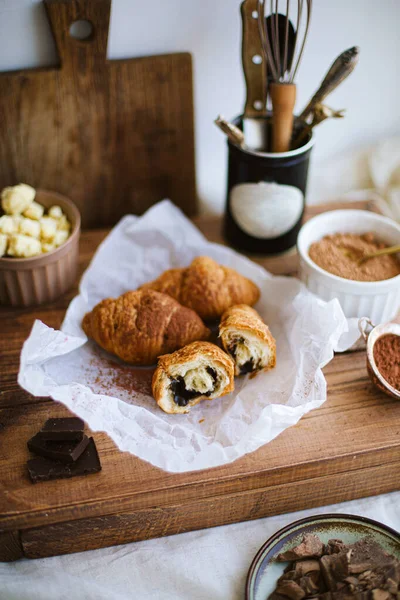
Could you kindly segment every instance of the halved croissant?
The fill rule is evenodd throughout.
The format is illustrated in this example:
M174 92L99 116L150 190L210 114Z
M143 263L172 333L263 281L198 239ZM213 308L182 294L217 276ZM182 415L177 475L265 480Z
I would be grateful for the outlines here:
M195 312L181 305L169 296L152 290L127 292L116 299L109 298L102 301L94 307L92 311L86 314L82 323L82 327L87 336L93 339L104 349L129 363L139 365L148 365L155 364L158 356L165 353L173 351L193 341L208 339L210 332Z
M232 359L217 346L207 342L194 342L175 352L159 358L158 365L153 377L152 384L153 395L161 409L168 413L188 413L190 408L202 400L211 400L231 392L234 388L234 367Z
M220 265L209 257L203 256L194 259L189 267L172 269L166 271L154 281L143 285L140 289L151 289L168 294L183 305L194 310L203 320L211 320L219 318L229 307L241 303L252 305L258 301L260 294L259 288L250 280L230 268Z
M276 343L268 327L264 322L256 311L247 305L238 305L230 308L223 314L219 328L219 334L224 348L233 359L235 363L235 375L242 375L248 373L255 375L260 371L269 369L274 367L276 363Z

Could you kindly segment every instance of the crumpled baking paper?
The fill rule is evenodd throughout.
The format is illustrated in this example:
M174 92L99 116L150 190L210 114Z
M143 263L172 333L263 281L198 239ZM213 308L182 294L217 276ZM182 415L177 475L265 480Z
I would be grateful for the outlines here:
M285 277L273 277L261 267L231 249L208 242L189 220L169 201L163 201L149 210L143 217L125 216L99 247L80 284L80 293L70 304L60 331L56 331L37 320L22 349L18 381L23 388L35 396L48 396L62 403L87 422L92 431L105 431L122 451L127 451L160 468L172 472L183 472L209 468L231 462L269 442L311 410L320 406L326 399L326 382L321 369L332 359L334 349L349 347L358 335L351 331L337 300L326 303L314 296L296 279ZM254 281L261 288L261 298L256 307L269 326L277 342L277 367L252 379L247 377L236 379L234 393L219 399L201 402L186 415L168 415L161 410L152 398L150 385L153 369L126 366L97 347L92 341L88 341L80 326L84 314L103 298L122 294L156 277L168 268L186 266L198 255L208 255L220 263L233 268Z

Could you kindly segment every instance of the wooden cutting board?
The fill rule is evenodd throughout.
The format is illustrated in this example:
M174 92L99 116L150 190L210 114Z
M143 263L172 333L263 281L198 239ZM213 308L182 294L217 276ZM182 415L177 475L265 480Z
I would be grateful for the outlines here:
M98 548L304 509L400 489L400 403L383 394L371 384L366 372L366 357L363 351L337 355L324 370L328 385L328 399L320 408L305 415L297 425L286 430L269 444L229 465L194 473L169 474L117 449L106 434L94 433L103 468L100 474L32 485L28 478L26 462L30 456L26 446L27 440L37 432L47 418L69 415L65 407L45 398L35 398L20 389L17 384L19 353L35 317L52 327L59 328L71 298L76 294L76 288L56 302L36 309L1 309L2 334L0 347L0 560L13 560L23 556L34 558ZM108 231L102 230L82 234L80 272L86 267L95 249ZM297 256L293 254L278 258L258 260L274 273L295 273L297 266ZM196 220L201 230L215 241L220 241L220 222L214 218Z
M58 67L0 73L0 189L23 181L37 188L54 190L70 197L81 209L83 226L88 227L113 225L125 213L140 214L159 200L168 197L188 215L196 214L193 111L192 68L191 54L183 53L110 61L106 59L111 0L44 0L48 17L55 40L60 62ZM81 18L93 24L93 31L89 39L77 40L69 34L70 25Z

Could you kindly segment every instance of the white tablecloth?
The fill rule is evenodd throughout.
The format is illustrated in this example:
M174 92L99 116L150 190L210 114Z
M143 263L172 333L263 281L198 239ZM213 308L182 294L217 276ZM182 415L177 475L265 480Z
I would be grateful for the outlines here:
M254 555L268 537L282 527L297 519L318 513L348 513L366 516L382 522L400 531L400 492L389 494L315 509L205 530L77 554L36 560L23 560L9 564L0 564L0 600L194 600L242 600L247 572Z

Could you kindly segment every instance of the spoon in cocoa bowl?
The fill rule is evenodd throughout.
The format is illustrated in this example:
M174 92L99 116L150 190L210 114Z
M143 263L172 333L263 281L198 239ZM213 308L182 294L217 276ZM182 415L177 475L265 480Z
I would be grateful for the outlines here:
M367 345L367 368L371 381L375 385L382 391L393 398L400 399L400 313L392 322L374 326L368 318L364 317L359 320L359 329Z
M395 245L397 246L384 247L386 248L381 249L369 254L363 256L363 257L359 259L358 264L360 265L364 263L370 259L373 258L380 256L385 255L400 253L400 245Z

